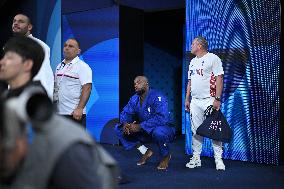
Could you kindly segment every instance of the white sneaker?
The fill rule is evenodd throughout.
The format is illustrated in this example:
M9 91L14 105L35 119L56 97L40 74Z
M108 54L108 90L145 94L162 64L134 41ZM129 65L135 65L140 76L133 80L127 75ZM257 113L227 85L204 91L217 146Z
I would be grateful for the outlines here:
M193 156L193 158L192 156L190 160L186 165L187 168L191 168L200 167L201 165L201 161L200 156Z
M222 159L221 158L217 158L216 160L215 158L216 170L225 170L225 166Z

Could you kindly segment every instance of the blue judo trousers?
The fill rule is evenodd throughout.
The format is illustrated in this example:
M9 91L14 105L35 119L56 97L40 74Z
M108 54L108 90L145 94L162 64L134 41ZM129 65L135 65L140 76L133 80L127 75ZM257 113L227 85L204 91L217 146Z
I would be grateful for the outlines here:
M175 131L174 127L171 127L170 114L168 110L168 103L167 98L157 91L152 89L150 89L147 95L144 100L142 106L140 103L139 95L135 94L135 95L131 97L128 103L124 108L120 115L120 124L116 125L115 129L118 137L122 144L126 150L130 150L138 144L140 143L142 144L148 142L154 142L158 145L160 154L163 157L167 156L170 153L168 144L174 140L175 136ZM131 123L135 121L141 125L141 131L130 135L125 135L123 132L123 123Z

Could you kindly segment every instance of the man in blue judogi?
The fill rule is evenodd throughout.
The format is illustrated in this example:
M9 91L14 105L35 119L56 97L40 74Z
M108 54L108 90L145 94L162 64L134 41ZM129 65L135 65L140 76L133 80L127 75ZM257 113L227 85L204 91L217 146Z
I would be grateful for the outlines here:
M122 144L127 151L135 147L143 154L141 159L137 163L138 166L146 164L146 161L153 155L153 151L147 148L143 143L153 141L158 145L161 158L161 160L157 168L158 169L167 169L171 156L169 149L168 143L173 142L175 135L175 129L172 127L170 127L168 104L166 97L159 92L155 90L149 88L148 79L144 76L137 76L134 81L134 85L136 94L130 98L129 102L124 108L120 115L120 124L116 126L116 132Z

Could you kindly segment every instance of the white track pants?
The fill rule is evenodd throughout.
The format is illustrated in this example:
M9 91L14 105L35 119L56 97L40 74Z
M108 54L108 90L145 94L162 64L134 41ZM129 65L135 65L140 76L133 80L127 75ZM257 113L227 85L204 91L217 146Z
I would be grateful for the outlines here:
M192 98L190 106L191 125L191 129L193 134L192 139L192 143L193 155L196 156L200 156L202 149L203 137L199 135L196 134L196 132L197 128L201 125L205 118L204 116L204 112L208 106L213 105L214 98L210 98L200 99ZM216 158L222 158L223 149L222 148L222 142L217 141L213 140L213 144L214 156Z

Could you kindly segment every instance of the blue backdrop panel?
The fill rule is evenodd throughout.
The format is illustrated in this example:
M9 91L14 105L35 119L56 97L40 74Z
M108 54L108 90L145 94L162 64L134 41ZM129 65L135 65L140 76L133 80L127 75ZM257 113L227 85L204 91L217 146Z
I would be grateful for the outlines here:
M104 127L115 123L119 115L119 40L118 36L119 30L119 11L117 6L112 7L74 13L62 16L62 30L63 44L68 38L75 37L80 43L81 50L82 50L80 58L86 62L91 67L93 74L93 86L90 98L87 107L87 129L98 142L102 140L101 136L104 135ZM114 141L108 141L111 143L117 143L116 138L113 138Z
M23 13L26 13L32 19L33 27L32 34L46 43L50 48L50 58L51 66L54 71L56 65L61 59L61 52L60 47L61 49L61 0L38 0L34 1L30 0L31 1L23 2Z
M234 133L232 142L224 145L224 157L237 160L251 161L259 163L278 164L279 154L279 83L280 47L280 0L265 1L247 0L216 0L208 1L196 0L194 1L186 0L186 59L183 69L184 84L183 82L184 94L187 83L187 73L189 61L192 58L189 53L192 40L199 35L205 36L209 43L209 51L218 55L222 60L225 73L224 76L224 88L222 98L222 105L221 110L225 115ZM183 128L186 134L186 153L192 153L191 144L191 134L188 113L183 113ZM212 156L213 154L210 141L205 139L202 155Z
M144 48L144 74L148 77L151 87L160 91L167 96L168 100L168 108L171 115L171 118L176 127L180 127L178 120L180 116L176 110L177 105L174 96L178 89L177 88L175 82L176 73L178 68L182 62L176 57L166 52L162 49L160 49L148 43L145 43Z

